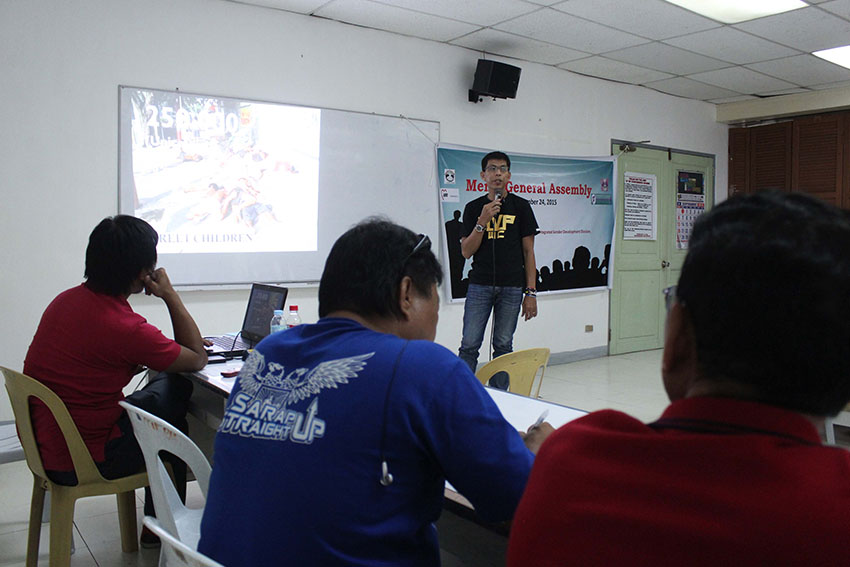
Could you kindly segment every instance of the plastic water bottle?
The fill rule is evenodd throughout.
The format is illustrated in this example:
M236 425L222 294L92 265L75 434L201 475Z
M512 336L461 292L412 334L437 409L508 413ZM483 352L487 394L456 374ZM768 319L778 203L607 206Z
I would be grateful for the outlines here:
M287 328L291 328L301 324L302 322L298 312L298 305L290 305L288 314L286 318L286 324Z
M283 310L275 310L272 318L270 324L270 333L272 334L283 330L287 328L287 326L284 321L284 314Z

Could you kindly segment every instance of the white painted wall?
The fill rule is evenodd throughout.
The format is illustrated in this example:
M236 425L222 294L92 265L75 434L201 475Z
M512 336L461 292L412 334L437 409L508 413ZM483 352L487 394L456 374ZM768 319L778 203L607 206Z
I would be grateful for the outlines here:
M81 281L87 235L101 218L117 213L117 124L119 84L197 92L412 117L440 121L442 142L521 152L573 156L608 155L610 139L651 140L653 144L717 155L717 200L726 198L727 126L715 123L715 107L636 87L588 78L546 66L524 63L517 100L473 104L466 101L479 52L268 9L215 0L9 0L0 3L0 266L0 364L19 369L44 307L57 293ZM540 299L540 317L518 327L514 348L549 346L555 354L607 345L608 292L588 292ZM186 291L182 297L206 334L231 331L240 323L248 291ZM454 350L460 341L462 306L444 304L436 341ZM158 300L134 296L133 306L170 335L167 311ZM305 322L317 319L316 289L293 289L289 301L299 304ZM12 418L7 399L0 394L0 420ZM585 324L593 324L594 333L584 333Z

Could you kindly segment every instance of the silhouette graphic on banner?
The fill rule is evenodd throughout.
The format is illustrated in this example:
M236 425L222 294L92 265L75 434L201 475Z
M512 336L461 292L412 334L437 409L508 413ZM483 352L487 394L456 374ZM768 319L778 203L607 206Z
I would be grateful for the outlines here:
M611 245L606 243L602 259L592 256L590 250L584 246L575 247L572 258L568 260L555 259L550 266L542 266L537 271L537 290L541 292L606 286L608 282L608 269ZM461 210L454 210L452 220L445 222L445 232L448 251L450 283L453 297L465 297L468 286L468 278L463 277L466 259L462 256L461 241L463 225L460 220Z

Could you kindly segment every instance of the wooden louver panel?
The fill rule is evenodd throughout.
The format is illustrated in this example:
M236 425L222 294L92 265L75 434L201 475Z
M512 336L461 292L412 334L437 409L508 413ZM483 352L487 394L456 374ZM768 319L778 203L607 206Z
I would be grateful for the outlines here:
M794 148L792 190L811 194L834 204L840 205L842 179L843 139L843 129L844 117L840 115L828 115L794 120Z
M729 139L728 192L729 196L749 191L749 135L750 129L746 128L734 128L729 131Z
M773 189L787 191L791 190L792 125L791 121L763 126L755 127L750 129L750 186L752 192Z

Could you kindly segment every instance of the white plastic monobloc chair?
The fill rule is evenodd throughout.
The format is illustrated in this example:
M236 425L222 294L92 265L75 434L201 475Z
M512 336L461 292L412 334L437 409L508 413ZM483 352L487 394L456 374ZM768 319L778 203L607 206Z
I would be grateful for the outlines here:
M181 500L162 459L161 451L166 451L184 461L193 473L205 499L208 491L211 468L208 460L194 442L172 425L162 419L126 402L122 401L120 405L126 410L130 418L134 432L143 453L148 474L153 501L159 523L163 528L190 548L195 550L200 537L200 525L204 508L188 508Z
M224 566L183 543L165 530L157 519L147 515L144 519L144 524L155 534L160 537L162 547L161 552L169 567L224 567Z

